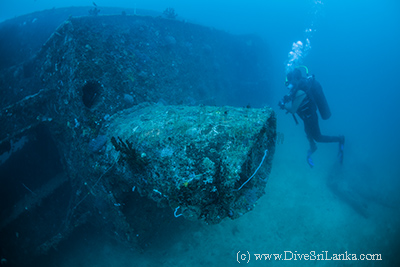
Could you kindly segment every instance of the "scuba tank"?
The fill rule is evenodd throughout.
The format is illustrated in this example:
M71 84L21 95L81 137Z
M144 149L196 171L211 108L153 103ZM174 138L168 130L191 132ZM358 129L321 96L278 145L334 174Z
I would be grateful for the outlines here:
M314 75L312 75L307 77L307 78L309 85L309 95L313 102L316 104L322 119L325 120L329 119L331 115L331 112L328 103L324 94L323 91L322 87L318 81L316 81Z
M318 109L322 119L325 120L329 119L331 116L331 112L328 103L324 94L323 91L322 87L319 82L315 80L315 76L313 75L309 75L308 68L305 66L299 66L296 68L304 68L306 72L306 77L308 84L308 91L307 93L311 99L316 105Z

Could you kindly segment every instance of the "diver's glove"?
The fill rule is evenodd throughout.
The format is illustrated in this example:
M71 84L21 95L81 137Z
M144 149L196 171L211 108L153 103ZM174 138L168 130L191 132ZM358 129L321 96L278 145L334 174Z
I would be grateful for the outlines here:
M291 99L290 95L285 95L281 101L279 101L278 105L281 109L285 109L285 104L291 101Z
M284 100L282 100L278 102L278 106L281 107L279 108L283 110L285 105L286 104L282 101Z

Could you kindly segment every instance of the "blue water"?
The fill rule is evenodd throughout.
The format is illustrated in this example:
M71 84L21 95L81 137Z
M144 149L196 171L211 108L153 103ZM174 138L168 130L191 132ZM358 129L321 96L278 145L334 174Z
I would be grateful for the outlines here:
M306 261L306 265L321 266L392 266L399 262L400 214L399 206L400 174L400 113L398 108L400 96L399 77L400 47L400 2L395 0L354 0L350 1L340 0L241 0L163 1L159 0L115 1L95 1L98 6L116 6L155 10L161 12L167 7L173 7L180 17L196 23L217 28L234 34L253 33L262 37L266 42L271 58L269 81L275 89L271 99L266 99L264 104L272 106L278 113L278 131L285 134L285 142L277 146L273 168L266 193L254 210L236 221L227 221L215 226L197 226L186 232L178 222L176 232L181 235L167 244L159 244L140 254L100 239L70 247L59 260L61 266L232 266L240 264L236 260L247 259L250 252L250 266L264 266L268 264L279 266L298 265L305 262L294 259L293 253L311 254L327 251L330 256L335 253L353 253L358 256L363 253L381 254L383 261ZM296 126L291 117L278 109L276 103L286 92L284 85L286 70L293 44L299 41L303 43L304 52L296 63L305 64L322 85L332 111L332 118L320 123L322 132L328 134L342 134L346 136L344 166L337 165L337 144L320 144L314 156L315 167L311 170L305 161L308 145L301 124ZM19 15L54 7L92 5L91 1L69 1L29 0L11 1L1 0L0 5L0 21ZM292 260L284 261L257 262L254 253L285 253ZM333 181L339 193L328 186ZM357 204L365 211L364 215L357 211ZM258 103L258 97L254 94L254 101ZM339 192L345 192L345 197Z

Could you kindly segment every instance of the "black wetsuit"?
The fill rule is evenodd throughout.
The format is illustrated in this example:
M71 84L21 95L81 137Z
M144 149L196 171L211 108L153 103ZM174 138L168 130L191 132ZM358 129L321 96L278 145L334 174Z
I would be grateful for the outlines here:
M329 143L334 142L341 142L342 137L338 136L330 136L322 135L319 127L317 111L317 106L311 95L311 86L316 86L318 82L314 80L311 82L304 77L299 81L297 90L301 90L306 92L306 96L300 105L297 111L298 116L304 121L305 132L310 143L310 152L313 153L317 148L315 142Z

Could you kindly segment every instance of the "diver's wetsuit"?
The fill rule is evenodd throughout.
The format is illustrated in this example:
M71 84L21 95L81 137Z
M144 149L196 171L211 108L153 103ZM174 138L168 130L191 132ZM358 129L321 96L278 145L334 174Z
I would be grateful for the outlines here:
M339 136L330 136L322 135L320 129L318 121L317 109L317 105L311 98L309 91L309 87L308 82L305 78L302 78L299 84L298 90L302 90L306 92L306 96L298 108L297 113L304 123L305 131L308 139L310 143L310 153L314 153L317 148L315 142L329 143L334 142L339 142L339 145L342 141L343 137ZM314 81L312 85L313 86L318 81Z

